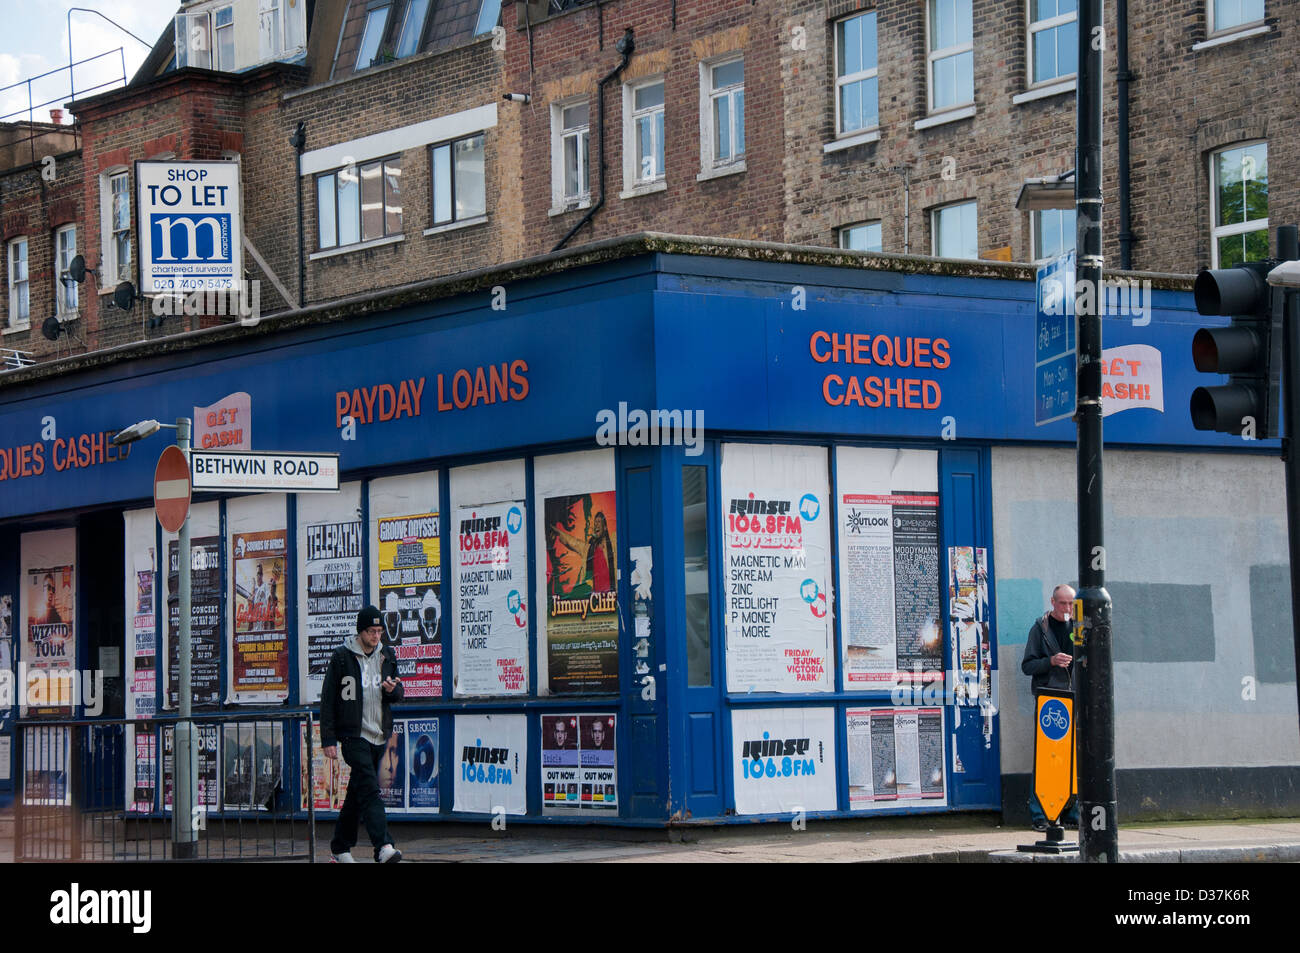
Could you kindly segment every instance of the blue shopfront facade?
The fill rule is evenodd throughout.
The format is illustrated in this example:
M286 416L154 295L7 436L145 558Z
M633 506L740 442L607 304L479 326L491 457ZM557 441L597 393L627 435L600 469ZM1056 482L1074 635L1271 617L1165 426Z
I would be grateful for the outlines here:
M1033 426L1034 283L1023 268L847 257L805 249L649 238L605 244L508 269L318 308L315 312L196 336L173 346L81 359L61 375L15 377L0 390L0 591L12 595L13 659L23 659L31 607L18 596L37 567L24 557L24 537L75 530L75 655L87 669L119 650L123 695L129 693L130 626L121 583L135 568L118 525L123 512L147 508L161 437L114 451L110 434L140 419L173 420L244 393L253 450L338 452L343 481L357 493L356 518L373 524L380 488L406 475L430 475L427 511L439 513L441 669L435 693L410 701L400 717L436 726L438 806L419 816L482 821L475 799L462 789L465 749L491 747L473 734L493 715L517 744L520 819L648 825L829 816L1002 807L996 704L953 698L955 634L946 587L958 549L993 557L990 451L997 444L1072 444L1071 422ZM903 487L938 499L934 618L946 677L928 695L847 677L843 599L860 588L847 574L839 480L864 449L920 454L933 485ZM735 591L725 551L737 510L724 471L728 456L749 461L759 501L770 462L810 458L817 474L803 523L820 517L827 568L826 646L807 689L761 676L727 619ZM457 544L457 500L487 464L518 473L517 489L490 499L518 500L528 522L526 655L515 694L465 694L461 598L448 556ZM548 663L545 624L552 535L542 525L569 461L613 494L617 575L617 674L613 679L566 683ZM1193 384L1189 341L1200 320L1184 286L1152 291L1149 325L1121 316L1105 320L1105 346L1148 345L1161 353L1164 412L1140 408L1106 418L1108 445L1241 449L1239 441L1194 432L1183 409ZM616 787L603 810L551 811L551 722L601 714L614 733ZM283 497L288 706L307 706L308 608L295 594L307 557L298 534L305 497ZM234 514L247 500L211 497L222 570L220 694L224 710L261 711L234 691ZM638 411L690 414L705 430L665 446L629 428L611 448L597 442L601 420ZM931 764L926 797L863 797L866 749L893 765L874 774L875 794ZM378 605L376 535L366 534L361 600ZM996 605L985 604L982 664L997 666ZM154 617L166 616L164 566L155 554ZM284 744L284 778L299 784L298 745ZM812 773L817 783L781 792L782 779ZM162 677L153 681L157 711L165 717ZM166 553L166 539L154 525L152 553ZM893 739L868 726L890 716ZM0 785L12 797L18 765ZM919 730L908 708L926 708ZM742 663L760 675L737 678Z

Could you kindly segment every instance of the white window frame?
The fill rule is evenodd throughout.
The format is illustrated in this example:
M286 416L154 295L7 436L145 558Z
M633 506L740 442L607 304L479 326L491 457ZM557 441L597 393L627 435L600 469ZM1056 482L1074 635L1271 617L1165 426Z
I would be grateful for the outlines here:
M431 230L442 230L461 225L478 223L487 220L488 209L486 130L480 130L469 135L429 145L430 177L430 218ZM462 218L457 214L457 199L459 192L457 181L456 156L456 145L476 138L482 139L481 149L483 153L484 173L484 211ZM444 220L438 220L436 216L438 184L435 179L433 155L436 151L445 146L448 150L450 177L450 192L449 199L450 217Z
M934 115L967 108L974 104L973 21L973 0L955 0L955 2L964 2L971 5L972 25L972 36L971 41L940 49L932 49L934 33L930 15L931 0L925 0L924 7L925 13L926 35L925 39L927 55L926 68L927 106L929 114ZM971 98L965 101L953 103L936 110L934 103L934 66L937 61L965 53L970 51L972 58L972 85Z
M312 189L317 208L316 234L317 254L346 251L403 240L406 223L405 199L401 207L402 221L398 231L388 232L388 217L390 213L387 168L390 164L397 166L400 175L403 155L396 153L382 157L332 169L313 176ZM380 214L382 234L368 238L365 234L365 214L363 176L364 170L377 165L379 169L383 207ZM356 219L358 240L346 243L341 242L338 177L342 172L356 177ZM334 218L334 242L329 245L322 245L320 241L320 181L327 178L333 178Z
M712 70L737 62L744 63L744 52L732 52L700 62L700 132L701 172L697 178L704 179L744 171L746 166L746 150L737 154L734 149L731 157L720 161L714 154L713 147L714 130L713 125L713 101L724 96L731 98L729 113L731 117L731 142L735 142L735 97L737 92L744 96L745 81L719 89L713 87ZM740 112L740 126L744 128L744 108Z
M1077 81L1077 70L1067 74L1059 74L1051 78L1036 79L1034 75L1035 62L1034 49L1035 34L1047 30L1056 28L1078 20L1077 3L1075 11L1038 21L1032 19L1036 0L1026 0L1027 38L1026 54L1027 88L1032 89L1055 84Z
M6 242L6 269L9 307L8 314L8 330L22 330L30 328L31 312L31 300L30 243L27 236L17 236ZM23 258L26 275L22 280L16 282L14 277L15 251L20 245L23 249ZM26 297L26 315L19 315L20 286Z
M68 276L68 267L71 261L77 254L77 224L67 224L56 229L54 235L54 275L56 314L60 320L67 320L76 317L80 306L79 285L74 282L65 283L63 279ZM64 254L63 242L66 235L71 235L69 254ZM65 302L65 296L72 300Z
M931 252L934 257L943 257L939 250L939 240L940 230L938 224L938 218L942 212L969 205L975 208L975 254L973 258L963 258L948 256L949 260L979 260L978 217L978 203L976 199L964 199L930 209Z
M868 228L873 225L879 227L881 231L881 237L880 250L865 250L864 253L872 254L883 251L883 219L866 220L840 226L837 230L837 239L838 247L843 250L853 250L847 243L848 234L854 229L863 228Z
M113 180L119 177L125 177L128 214L128 227L126 232L132 257L129 268L133 268L135 248L132 233L134 226L134 210L131 203L131 176L128 167L118 166L104 171L100 176L101 261L98 294L110 294L122 280L133 281L135 276L129 272L123 277L120 271L113 225Z
M666 182L666 169L658 168L654 176L643 178L640 166L640 155L637 148L636 129L638 120L645 117L653 117L656 113L664 115L664 138L666 141L666 84L663 74L639 79L623 85L623 114L625 118L623 144L624 197L642 192L659 191ZM657 106L636 110L635 105L636 91L657 85L665 86L664 101ZM657 151L664 153L664 163L666 166L666 144L661 142Z
M188 10L176 14L174 18L174 47L177 69L189 67L211 69L214 54L211 18L208 9L198 10ZM191 39L196 29L201 30L199 45L191 45Z
M226 4L212 9L210 34L212 41L212 56L213 68L220 71L235 71L238 58L235 35L234 4ZM221 34L224 30L230 34L230 48L231 62L226 63L221 56ZM224 25L219 25L217 21L218 15L228 10L231 15L231 23Z
M879 69L878 24L877 11L873 9L856 13L834 21L831 40L835 74L834 102L835 110L835 129L837 138L856 137L879 129ZM842 75L839 60L839 31L843 25L855 18L873 18L873 28L877 31L876 40L877 49L876 66L850 75ZM848 131L843 129L843 120L841 114L841 88L845 85L873 78L877 79L876 125Z
M553 103L551 111L552 131L552 213L556 214L576 208L589 207L591 200L590 159L591 147L590 97L584 95ZM579 182L585 178L586 188L573 195L565 195L565 138L578 137L580 146L575 153L580 167L584 166L583 152L580 147L582 135L587 138L587 157L584 168L580 168ZM563 117L565 110L580 105L588 106L588 121L585 127L576 126L570 131L565 130Z
M1267 15L1267 3L1265 2L1264 14L1257 19L1233 24L1229 26L1220 26L1215 20L1214 12L1215 0L1206 0L1207 37L1213 37L1223 35L1227 35L1259 26L1264 25Z
M1233 143L1211 151L1208 158L1209 166L1211 243L1211 268L1220 268L1218 243L1220 238L1263 230L1267 234L1269 226L1269 217L1223 226L1217 226L1218 212L1217 157L1226 152L1249 148L1255 145L1264 145L1267 160L1268 139L1258 139Z

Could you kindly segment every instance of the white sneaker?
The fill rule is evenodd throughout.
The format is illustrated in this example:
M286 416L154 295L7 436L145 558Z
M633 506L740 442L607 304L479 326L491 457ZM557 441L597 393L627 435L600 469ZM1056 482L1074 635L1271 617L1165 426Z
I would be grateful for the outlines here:
M330 862L333 863L354 863L356 862L352 855L349 851L345 851L339 854L332 854Z
M380 850L377 857L377 863L395 863L400 862L402 855L400 851L390 844L385 844Z

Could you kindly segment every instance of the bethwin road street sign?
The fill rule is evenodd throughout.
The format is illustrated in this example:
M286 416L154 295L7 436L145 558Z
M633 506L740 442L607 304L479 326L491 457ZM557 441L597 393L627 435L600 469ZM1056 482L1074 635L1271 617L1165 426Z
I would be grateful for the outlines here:
M164 530L169 533L178 533L187 518L191 497L191 486L189 469L183 452L177 446L168 446L163 451L156 466L154 484L154 501L157 517Z
M335 492L339 490L338 453L297 453L190 451L194 489L278 492Z

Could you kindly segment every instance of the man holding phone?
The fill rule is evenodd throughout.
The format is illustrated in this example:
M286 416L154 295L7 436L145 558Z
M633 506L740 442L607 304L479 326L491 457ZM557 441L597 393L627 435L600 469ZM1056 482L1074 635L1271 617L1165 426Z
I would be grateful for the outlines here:
M1031 677L1032 689L1072 690L1072 666L1074 658L1071 617L1076 592L1068 585L1062 584L1054 588L1051 598L1051 610L1035 621L1028 634L1022 662L1022 672ZM1028 798L1034 829L1040 831L1046 830L1046 818L1032 790ZM1066 824L1078 825L1077 802L1064 811L1062 819Z
M358 820L363 821L373 846L376 863L393 863L401 860L401 852L393 846L388 831L378 778L378 768L393 728L391 704L402 699L403 690L393 649L382 645L383 623L379 610L369 605L357 615L357 633L332 653L323 681L321 700L321 746L326 758L334 760L341 754L351 769L349 784L331 842L332 862L355 863L351 851L358 837Z

